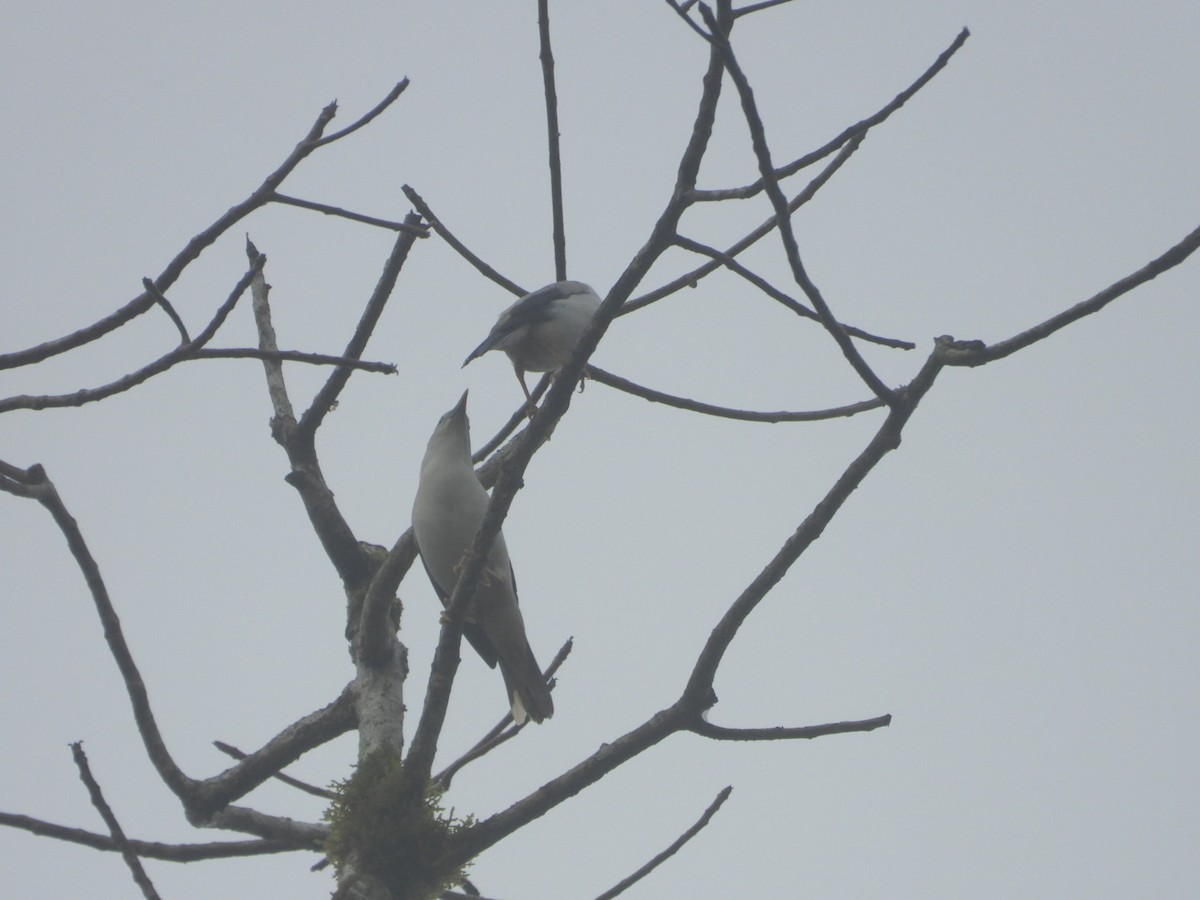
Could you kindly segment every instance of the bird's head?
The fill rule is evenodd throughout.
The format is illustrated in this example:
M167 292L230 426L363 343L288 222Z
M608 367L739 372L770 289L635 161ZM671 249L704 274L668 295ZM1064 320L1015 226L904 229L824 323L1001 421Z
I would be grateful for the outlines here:
M441 416L430 438L426 457L433 451L450 452L470 458L469 420L467 414L467 405L468 391L464 391L457 404Z

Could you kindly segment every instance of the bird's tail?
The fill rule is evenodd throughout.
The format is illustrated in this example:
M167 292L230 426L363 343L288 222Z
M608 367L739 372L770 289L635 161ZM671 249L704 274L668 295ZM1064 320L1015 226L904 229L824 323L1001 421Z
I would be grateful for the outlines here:
M510 660L500 656L499 665L510 701L513 719L516 724L523 724L527 717L540 724L544 720L553 716L554 706L550 691L532 651L526 642L523 653L518 660Z

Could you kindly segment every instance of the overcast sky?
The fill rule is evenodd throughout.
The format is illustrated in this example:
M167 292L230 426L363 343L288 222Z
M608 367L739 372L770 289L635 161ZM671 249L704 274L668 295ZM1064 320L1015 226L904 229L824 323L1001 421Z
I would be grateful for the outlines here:
M471 878L500 900L592 898L669 844L727 784L734 794L707 829L628 897L1192 897L1200 880L1200 576L1197 571L1200 260L1192 260L1043 343L984 369L945 371L890 454L742 630L718 673L712 722L741 726L816 724L892 713L890 729L805 742L741 745L675 736L479 858ZM7 8L0 36L2 353L47 340L98 319L135 296L181 247L275 168L334 97L347 125L407 75L412 87L381 120L307 160L285 192L398 220L410 183L478 254L526 289L554 280L535 2L518 3L38 3ZM965 24L973 35L946 71L878 130L795 220L805 264L842 320L918 343L917 351L865 350L889 384L908 382L939 334L999 341L1081 300L1143 265L1200 224L1200 6L1194 2L796 2L740 21L734 43L757 93L777 161L801 155L882 106L922 72ZM251 749L336 695L353 675L343 639L344 597L285 476L258 362L192 362L103 404L0 416L0 460L46 466L101 566L172 754L196 778L226 766L212 739ZM710 628L874 433L879 414L803 425L737 424L664 408L590 384L530 467L505 528L532 645L544 664L569 635L576 649L560 676L554 718L461 773L448 799L460 814L498 811L675 699ZM0 809L103 832L66 747L80 738L126 832L142 840L205 841L233 836L193 830L148 763L83 581L46 512L32 502L0 494ZM668 196L694 114L708 49L662 2L552 3L565 174L569 273L605 292L646 237ZM435 238L417 244L366 357L397 363L398 376L356 375L318 440L326 476L358 538L389 546L407 525L420 459L435 420L468 386L475 442L489 438L521 399L507 362L498 353L458 368L511 298ZM593 361L659 390L750 409L822 409L869 395L825 334L727 274L614 323ZM387 232L294 209L268 208L212 246L169 294L195 332L245 269L245 233L265 252L281 346L338 353L392 243ZM117 855L0 830L0 877L6 898L130 897L137 891ZM147 866L163 898L327 897L333 881L295 854L255 860ZM0 394L53 393L101 384L163 353L178 337L168 319L152 312L98 344L34 369L4 372ZM465 650L441 750L448 762L504 711L498 675ZM402 583L412 711L419 707L437 628L437 603L419 567ZM747 132L727 91L701 186L726 188L754 180ZM723 247L769 215L763 197L685 218L687 235ZM320 784L347 775L357 747L350 735L298 762L294 774ZM249 798L264 811L316 821L321 802L269 784ZM746 254L756 271L787 285L777 239ZM237 309L217 345L255 344L249 305ZM290 389L301 408L326 372L290 367ZM679 252L651 272L648 290L694 263Z

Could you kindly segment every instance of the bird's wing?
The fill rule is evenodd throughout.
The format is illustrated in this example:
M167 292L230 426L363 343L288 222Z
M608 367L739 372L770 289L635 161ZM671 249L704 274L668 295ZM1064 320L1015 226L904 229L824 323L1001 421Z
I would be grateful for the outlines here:
M464 622L463 635L487 665L491 668L495 668L497 664L497 654L494 646L481 626L470 618ZM444 607L449 603L450 595L438 581L421 553L418 544L418 552L428 577L439 599Z

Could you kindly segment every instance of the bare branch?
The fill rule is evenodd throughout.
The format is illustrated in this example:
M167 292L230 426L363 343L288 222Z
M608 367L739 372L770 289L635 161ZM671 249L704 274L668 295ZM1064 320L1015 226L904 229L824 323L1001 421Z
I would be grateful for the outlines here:
M470 749L433 778L433 783L444 791L448 789L454 776L469 763L482 757L492 750L516 736L525 727L512 724L511 710ZM569 655L573 647L573 637L564 643L543 674L552 691L555 685L554 675Z
M198 826L217 828L256 835L264 839L289 843L294 849L321 851L328 835L328 826L320 824L301 822L284 817L265 814L252 809L235 806L230 806L206 816L190 816L189 821Z
M80 777L88 790L91 801L108 827L113 843L121 854L131 872L133 879L148 900L159 900L159 896L143 867L136 853L130 845L118 821L104 797L100 787L93 776L81 741L71 743L74 760L79 770Z
M733 788L730 785L720 791L712 803L708 806L699 819L666 849L654 857L639 869L610 889L597 896L596 900L610 900L623 892L643 878L676 853L693 837L704 828L729 797Z
M729 608L711 634L679 699L628 733L608 743L580 763L516 803L465 831L454 857L468 860L519 828L604 777L608 773L677 731L693 729L703 722L703 714L716 700L712 682L723 655L741 624L799 556L820 534L848 497L886 453L899 446L900 433L918 403L932 385L950 347L941 340L916 377L898 393L898 400L871 442L852 463L777 554ZM507 469L502 473L501 483L510 475ZM538 425L536 416L527 433Z
M589 364L587 374L597 382L647 400L676 408L722 418L746 421L771 423L813 421L852 416L859 413L885 406L884 402L878 398L849 405L825 410L788 412L760 412L723 407L675 396L650 389Z
M454 858L465 862L583 789L597 782L610 772L672 734L685 728L688 713L684 707L676 704L651 716L648 720L624 735L602 745L598 750L563 774L549 781L525 798L460 833L460 843L453 853Z
M732 604L710 635L697 661L684 694L694 704L701 706L713 697L713 681L722 657L741 625L771 589L779 582L802 553L819 537L846 500L885 455L899 446L901 433L917 404L931 386L943 363L939 344L911 383L897 393L897 399L890 409L889 414L865 449L855 458L822 499L770 561Z
M554 67L549 20L549 0L538 0L538 18L540 49L539 57L542 68L546 113L553 227L553 242L555 258L556 280L565 280L567 276L562 178L556 89L554 75Z
M403 185L402 190L413 205L430 226L444 241L470 264L486 277L515 295L520 296L527 294L526 290L501 274L468 249L444 224L435 214L415 189L408 185Z
M259 349L268 354L262 358L268 392L274 412L274 422L294 421L294 412L287 390L281 362L276 355L278 347L269 304L270 287L261 268L252 282L252 306L256 328L259 338ZM254 259L260 256L258 249L247 235L245 251L248 257Z
M393 231L413 231L417 237L428 237L428 229L422 225L413 226L409 224L383 219L349 211L342 208L276 193L270 198L273 202L319 212L327 215L344 218L353 221Z
M1097 312L1119 297L1185 261L1200 245L1200 228L1199 226L1175 245L1137 271L1119 280L1090 298L1077 304L1041 323L1008 339L989 345L976 342L960 345L956 351L947 355L945 364L955 366L977 366L1003 358L1046 338L1075 321Z
M238 763L218 775L195 783L189 807L199 815L219 809L234 800L244 796L269 778L276 777L286 781L286 777L279 774L282 769L310 750L354 729L356 725L356 683L351 681L334 701L290 724L255 752L243 756Z
M792 0L761 0L761 2L752 3L734 10L733 14L735 19L747 15L772 7L784 4Z
M398 373L397 364L353 359L342 356L291 350L267 350L259 348L206 348L195 352L191 357L195 359L257 359L267 361L295 362L316 365L343 366L355 370L380 374L394 375Z
M722 264L718 259L704 264L660 287L627 302L617 315L625 315L659 300L686 287L695 287L699 280L719 268ZM860 146L862 139L861 135L845 143L838 155L788 204L789 211L794 212L801 206L807 203ZM723 256L734 258L777 227L778 217L773 215L750 233L724 251ZM692 199L703 199L698 192L692 191ZM856 335L867 338L855 329Z
M166 785L187 804L196 783L179 769L167 750L150 706L145 685L125 640L119 619L113 606L97 564L91 554L76 522L65 507L54 486L41 466L34 466L25 472L32 495L50 514L66 539L69 548L87 584L102 625L106 642L120 672L133 709L135 719L149 758Z
M390 255L384 266L376 286L364 309L357 327L342 355L352 359L360 358L394 289L400 270L403 266L419 232L411 229L398 235ZM343 367L333 372L317 394L298 424L297 438L310 442L324 417L333 406L352 373L351 369ZM414 227L419 224L419 217L409 213L404 224Z
M686 237L676 236L676 243L682 248L697 253L708 256L755 286L768 296L802 317L820 322L819 315L744 266L728 254ZM898 349L911 350L917 346L913 342L877 336L855 327L842 324L847 334L873 343Z
M279 771L270 776L281 782L311 795L330 800L334 799L336 795L326 789L315 786L289 776ZM217 749L237 760L243 760L247 758L247 754L234 746L216 739L213 744Z
M666 0L667 4L672 7L685 23L702 38L707 41L711 40L711 36L706 32L688 15L688 11L695 4L696 0L682 0L682 2L677 2L677 0Z
M523 402L514 412L509 419L493 437L473 453L472 461L477 464L488 457L499 446L520 426L528 420L528 405ZM552 378L551 374L546 374L541 377L530 395L530 403L535 406L549 386Z
M261 855L295 851L302 848L290 843L272 840L231 841L190 844L169 844L136 840L128 840L128 845L138 856L174 862L187 862ZM99 850L116 852L120 849L111 837L76 828L59 825L23 815L0 812L0 824L44 837L54 838Z
M142 282L145 290L151 294L157 303L164 311L176 326L181 336L181 343L186 344L191 340L182 320L168 299L157 287L151 279L145 277Z
M132 388L180 363L188 360L214 336L253 279L265 262L265 258L260 258L242 277L206 327L198 336L186 344L180 345L153 362L106 385L96 388L85 388L70 394L58 395L21 395L0 400L0 413L18 409L29 409L34 410L78 406L97 401Z
M969 29L963 28L954 40L912 84L874 114L846 128L822 146L775 170L776 179L781 180L833 153L851 140L860 141L871 129L880 124L898 110L944 68L951 58L963 45L970 36ZM761 178L752 184L742 188L702 191L697 191L695 199L703 201L753 197L765 189L765 182Z
M803 265L793 231L788 203L779 185L772 162L763 124L750 86L725 35L715 35L719 27L715 16L702 4L700 10L714 36L715 45L721 51L725 66L737 88L766 190L776 212L780 237L795 280L801 287L820 316L823 324L840 347L847 360L864 381L879 398L889 403L895 403L895 393L882 382L862 357L832 312L815 284L808 275Z
M315 146L320 147L338 140L367 125L388 108L403 92L409 84L409 80L404 78L394 86L384 98L373 108L352 124L341 130L316 141ZM336 100L331 106L336 110Z
M866 732L890 725L893 716L887 714L871 719L810 726L789 727L777 726L761 728L731 728L714 725L703 719L698 719L692 723L689 729L696 734L718 740L733 741L772 741L816 738L836 734Z
M385 109L405 89L406 81L396 86L372 112L349 128L323 139L323 131L336 114L336 103L329 104L321 112L309 130L284 161L249 197L230 208L210 226L189 240L186 246L168 264L154 282L159 294L165 292L179 277L185 268L232 226L271 200L279 186L305 158L320 146L342 137L365 124ZM95 323L63 337L18 352L0 355L0 369L32 364L95 340L112 331L151 308L155 303L155 297L145 291L120 309Z

